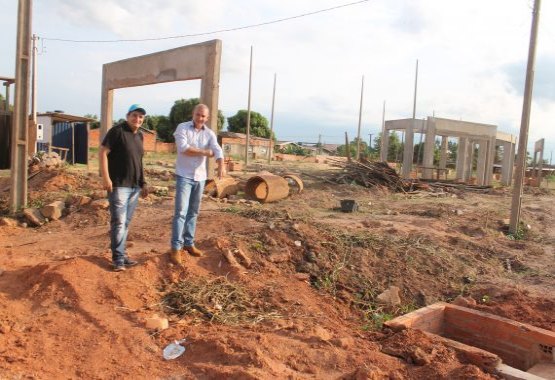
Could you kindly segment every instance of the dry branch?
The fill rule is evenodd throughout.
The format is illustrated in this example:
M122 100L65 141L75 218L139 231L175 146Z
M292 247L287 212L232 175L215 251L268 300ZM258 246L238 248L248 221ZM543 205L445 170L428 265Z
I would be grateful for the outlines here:
M393 168L384 162L377 162L364 161L360 162L354 161L347 162L343 160L331 157L327 157L328 161L331 165L344 169L339 173L335 174L332 178L335 183L343 183L347 184L354 183L367 187L382 186L386 187L391 190L399 192L404 192L410 188L411 182L402 180Z

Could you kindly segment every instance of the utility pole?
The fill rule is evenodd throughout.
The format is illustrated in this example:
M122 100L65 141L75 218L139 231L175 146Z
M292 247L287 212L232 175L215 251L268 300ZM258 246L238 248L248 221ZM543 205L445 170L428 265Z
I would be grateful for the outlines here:
M350 147L349 143L348 136L347 132L345 132L345 141L346 153L347 161L351 161L350 151Z
M248 98L247 125L246 131L245 160L245 169L248 165L248 159L250 139L250 127L251 105L251 99L252 77L252 72L253 52L253 48L251 44L250 57L249 82Z
M32 129L34 127L34 133L31 133L29 137L32 140L33 144L29 144L28 149L28 154L33 156L36 152L36 137L35 139L37 128L37 65L37 58L38 54L37 41L39 37L34 34L32 36L32 68L31 101ZM74 152L72 149L72 153L74 157Z
M32 74L33 72L32 81L32 101L31 105L32 117L33 122L36 126L37 120L37 48L36 43L39 37L34 34L32 36Z
M273 132L274 112L275 99L276 89L276 85L277 75L275 72L274 77L273 91L272 102L271 114L270 127L270 136L269 141L270 139L269 145L268 160L268 164L272 163L271 162L271 159L273 147L272 148L273 136Z
M527 151L528 136L531 106L534 77L535 55L540 12L540 6L541 0L535 0L534 5L527 66L522 115L517 158L517 166L515 174L515 182L513 190L510 221L509 232L513 234L517 233L520 221L523 181L525 172Z
M358 123L357 144L356 157L357 161L360 161L360 143L361 138L360 134L361 130L362 109L363 103L364 83L364 76L362 76L361 92L360 99L359 116Z
M319 133L318 143L319 151L319 155L323 154L322 153L322 138L321 140L322 135L320 134Z
M368 146L370 150L372 147L372 135L374 134L370 133L369 136L369 144Z
M380 144L380 160L384 162L387 162L388 151L389 147L389 133L387 133L385 126L385 118L386 100L383 101L382 120L382 132Z
M404 131L405 134L404 139L402 166L402 178L409 178L414 160L414 154L412 153L414 149L414 134L416 127L416 122L415 118L416 110L417 90L418 78L418 60L416 60L415 79L414 89L413 106L411 125L407 127Z
M28 182L27 171L29 102L30 70L31 43L32 35L31 31L32 19L32 0L19 0L18 4L17 23L17 31L15 65L15 82L14 105L12 125L11 146L11 166L10 211L12 214L16 212L21 208L26 206L27 202Z

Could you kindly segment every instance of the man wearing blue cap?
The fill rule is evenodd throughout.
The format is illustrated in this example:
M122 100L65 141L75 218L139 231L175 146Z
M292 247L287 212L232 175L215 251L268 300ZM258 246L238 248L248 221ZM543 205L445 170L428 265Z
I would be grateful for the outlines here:
M123 271L128 267L133 266L138 263L128 257L125 250L129 224L138 202L139 195L146 197L148 193L144 177L143 162L143 136L139 128L143 124L146 113L145 109L138 104L133 104L129 109L124 122L111 128L107 133L102 142L99 154L100 166L104 189L107 190L110 207L111 221L110 237L111 241L112 260L115 272Z

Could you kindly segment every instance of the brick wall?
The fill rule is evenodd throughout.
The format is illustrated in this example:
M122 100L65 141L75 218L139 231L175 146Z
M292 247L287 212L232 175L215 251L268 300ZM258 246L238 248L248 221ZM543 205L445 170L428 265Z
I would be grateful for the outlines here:
M167 143L158 141L156 142L155 151L157 152L174 153L176 152L176 148L175 143Z
M525 371L541 360L553 361L553 356L549 357L541 351L540 344L550 347L555 346L555 332L549 331L501 317L466 308L453 305L448 305L445 310L444 318L445 328L445 337L456 340L460 342L479 347L500 356L505 363L520 370Z
M150 152L155 152L157 143L156 139L156 135L155 131L154 133L143 132L143 142L144 150Z
M89 148L98 148L99 146L99 139L100 129L92 129L89 131L89 135L88 142Z
M175 152L175 144L164 143L156 141L156 132L154 131L153 133L143 132L144 142L144 147L145 151L154 152ZM89 148L98 148L100 143L99 141L100 129L91 129L89 132L89 138L88 140Z
M294 161L313 162L313 163L320 162L324 162L324 160L315 156L305 156L288 154L280 153L276 153L273 158L277 161Z
M398 331L407 328L411 328L418 329L438 335L443 335L444 331L444 311L447 304L443 303L437 303L432 305L422 308L402 316L396 318L390 321L385 322L386 326Z
M457 342L482 349L499 356L509 366L525 371L540 362L555 362L553 351L555 344L555 332L547 330L475 310L446 303L437 303L394 319L385 323L387 327L397 330L412 328L439 335Z

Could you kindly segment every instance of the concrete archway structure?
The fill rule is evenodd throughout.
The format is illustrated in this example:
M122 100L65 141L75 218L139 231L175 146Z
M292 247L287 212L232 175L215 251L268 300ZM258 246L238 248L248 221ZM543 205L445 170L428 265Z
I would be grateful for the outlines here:
M476 176L478 185L490 185L493 177L493 166L496 146L503 146L502 176L500 181L505 185L511 185L516 137L497 130L497 126L493 125L433 117L428 117L424 120L414 119L405 119L385 121L381 147L381 160L386 162L389 142L389 130L403 130L405 134L405 143L403 157L402 177L409 178L413 163L414 145L414 133L425 133L423 160L422 164L423 168L422 175L423 179L431 179L433 175L433 156L436 136L442 136L440 155L439 169L446 169L448 137L457 137L459 141L458 146L456 169L456 178L463 181L468 181L471 177L474 147L478 145L477 170Z
M101 119L100 142L107 132L113 119L113 96L114 90L124 88L187 80L201 80L201 88L200 101L210 107L209 127L217 133L217 122L220 68L222 45L221 40L212 40L203 43L195 44L109 63L103 65L102 84ZM212 179L213 160L208 160L208 176Z

